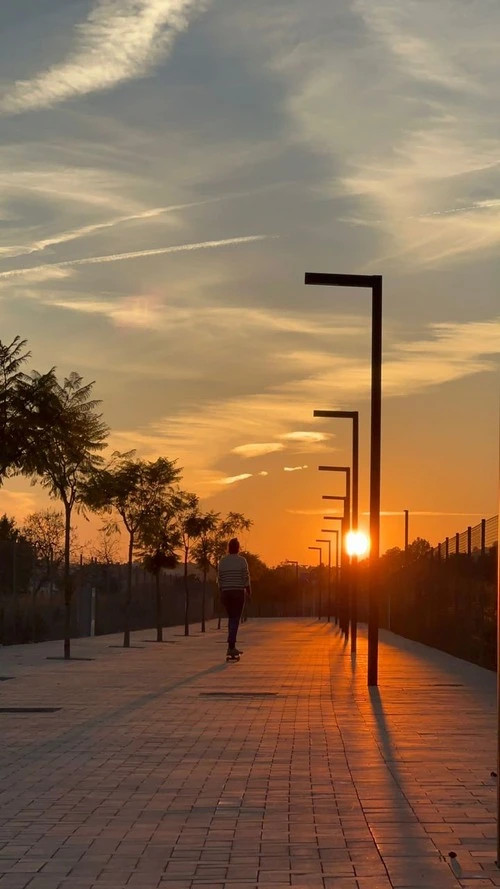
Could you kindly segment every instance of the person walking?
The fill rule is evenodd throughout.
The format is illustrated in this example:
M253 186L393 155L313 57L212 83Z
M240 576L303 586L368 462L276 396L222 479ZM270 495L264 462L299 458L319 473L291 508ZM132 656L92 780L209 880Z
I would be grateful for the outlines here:
M246 598L251 598L251 583L247 560L240 553L240 545L238 539L234 538L229 541L227 554L220 559L218 566L217 580L222 602L227 613L228 619L227 659L237 659L243 653L236 646L237 634L242 613Z

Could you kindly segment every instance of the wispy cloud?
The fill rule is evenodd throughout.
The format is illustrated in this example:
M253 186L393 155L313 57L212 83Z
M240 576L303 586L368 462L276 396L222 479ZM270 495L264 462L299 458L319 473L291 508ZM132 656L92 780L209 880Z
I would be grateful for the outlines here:
M283 434L280 438L290 442L305 443L321 443L326 441L333 436L327 433L308 431L294 431Z
M0 101L0 110L6 113L18 113L29 110L47 108L68 99L110 89L122 82L145 75L171 51L177 35L187 28L192 17L203 9L205 4L197 0L98 0L86 21L77 27L75 44L63 62L54 65L29 80L18 81L6 91Z
M226 477L219 480L219 483L225 485L231 485L241 481L244 481L252 477L253 477L252 473L243 473L238 475Z
M468 517L466 516L475 517L484 517L484 513L464 512L429 511L410 510L410 516L417 517L417 516L424 517ZM379 514L383 517L403 517L403 510L395 511L397 510L391 511L384 510ZM363 511L361 515L369 515L369 511Z
M53 268L64 268L115 262L159 255L218 248L255 242L264 240L270 237L265 235L252 235L225 239L148 249L114 254L80 258L42 265L34 267L13 269L0 272L0 279L14 278L38 271L43 271Z
M232 453L245 458L253 458L280 451L284 449L284 445L278 442L269 442L267 443L251 443L238 446L232 449Z
M343 513L339 511L337 512L330 511L323 509L310 509L306 508L302 509L295 509L286 509L286 512L292 515L307 516L322 516L326 515L334 517L341 517Z
M308 465L299 465L297 466L290 467L288 466L284 466L283 468L285 472L295 472L308 469Z

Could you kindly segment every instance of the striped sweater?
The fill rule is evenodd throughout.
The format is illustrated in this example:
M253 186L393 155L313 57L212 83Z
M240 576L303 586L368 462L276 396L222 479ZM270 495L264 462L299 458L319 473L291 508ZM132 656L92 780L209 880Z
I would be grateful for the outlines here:
M232 589L239 589L250 588L250 580L248 564L245 558L238 554L227 554L220 559L218 566L218 575L217 579L218 585L221 591Z

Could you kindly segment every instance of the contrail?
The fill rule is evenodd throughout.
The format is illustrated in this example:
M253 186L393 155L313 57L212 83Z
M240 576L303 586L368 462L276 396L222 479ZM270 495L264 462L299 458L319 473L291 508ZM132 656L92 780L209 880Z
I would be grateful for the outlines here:
M120 216L104 222L93 223L42 239L28 246L17 248L17 252L12 252L15 248L0 248L0 258L2 254L12 258L30 255L37 252L41 252L48 247L57 246L128 222L137 221L156 218L176 211L194 208L214 203L219 203L227 199L223 196L147 209L136 213Z
M107 263L165 254L170 254L216 248L251 243L278 237L263 235L246 236L164 247L145 250L68 260L31 267L14 269L0 272L0 279L14 278L36 272L58 268Z

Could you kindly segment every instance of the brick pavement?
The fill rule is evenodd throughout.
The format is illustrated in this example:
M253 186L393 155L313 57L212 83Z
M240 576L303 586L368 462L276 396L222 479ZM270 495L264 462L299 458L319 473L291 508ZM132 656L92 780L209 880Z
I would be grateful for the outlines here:
M495 866L495 781L489 774L495 767L495 677L486 671L387 633L381 636L379 690L366 689L366 642L362 632L355 664L334 627L311 620L251 620L242 629L241 642L246 651L240 664L224 664L224 635L211 624L205 637L195 632L186 640L176 628L166 631L167 644L154 644L152 632L133 633L134 649L121 650L119 636L74 641L73 654L90 660L47 660L61 653L62 642L0 649L0 677L14 677L0 683L0 707L59 707L55 713L0 713L0 889L196 889L284 889L441 889L500 886L500 873Z

